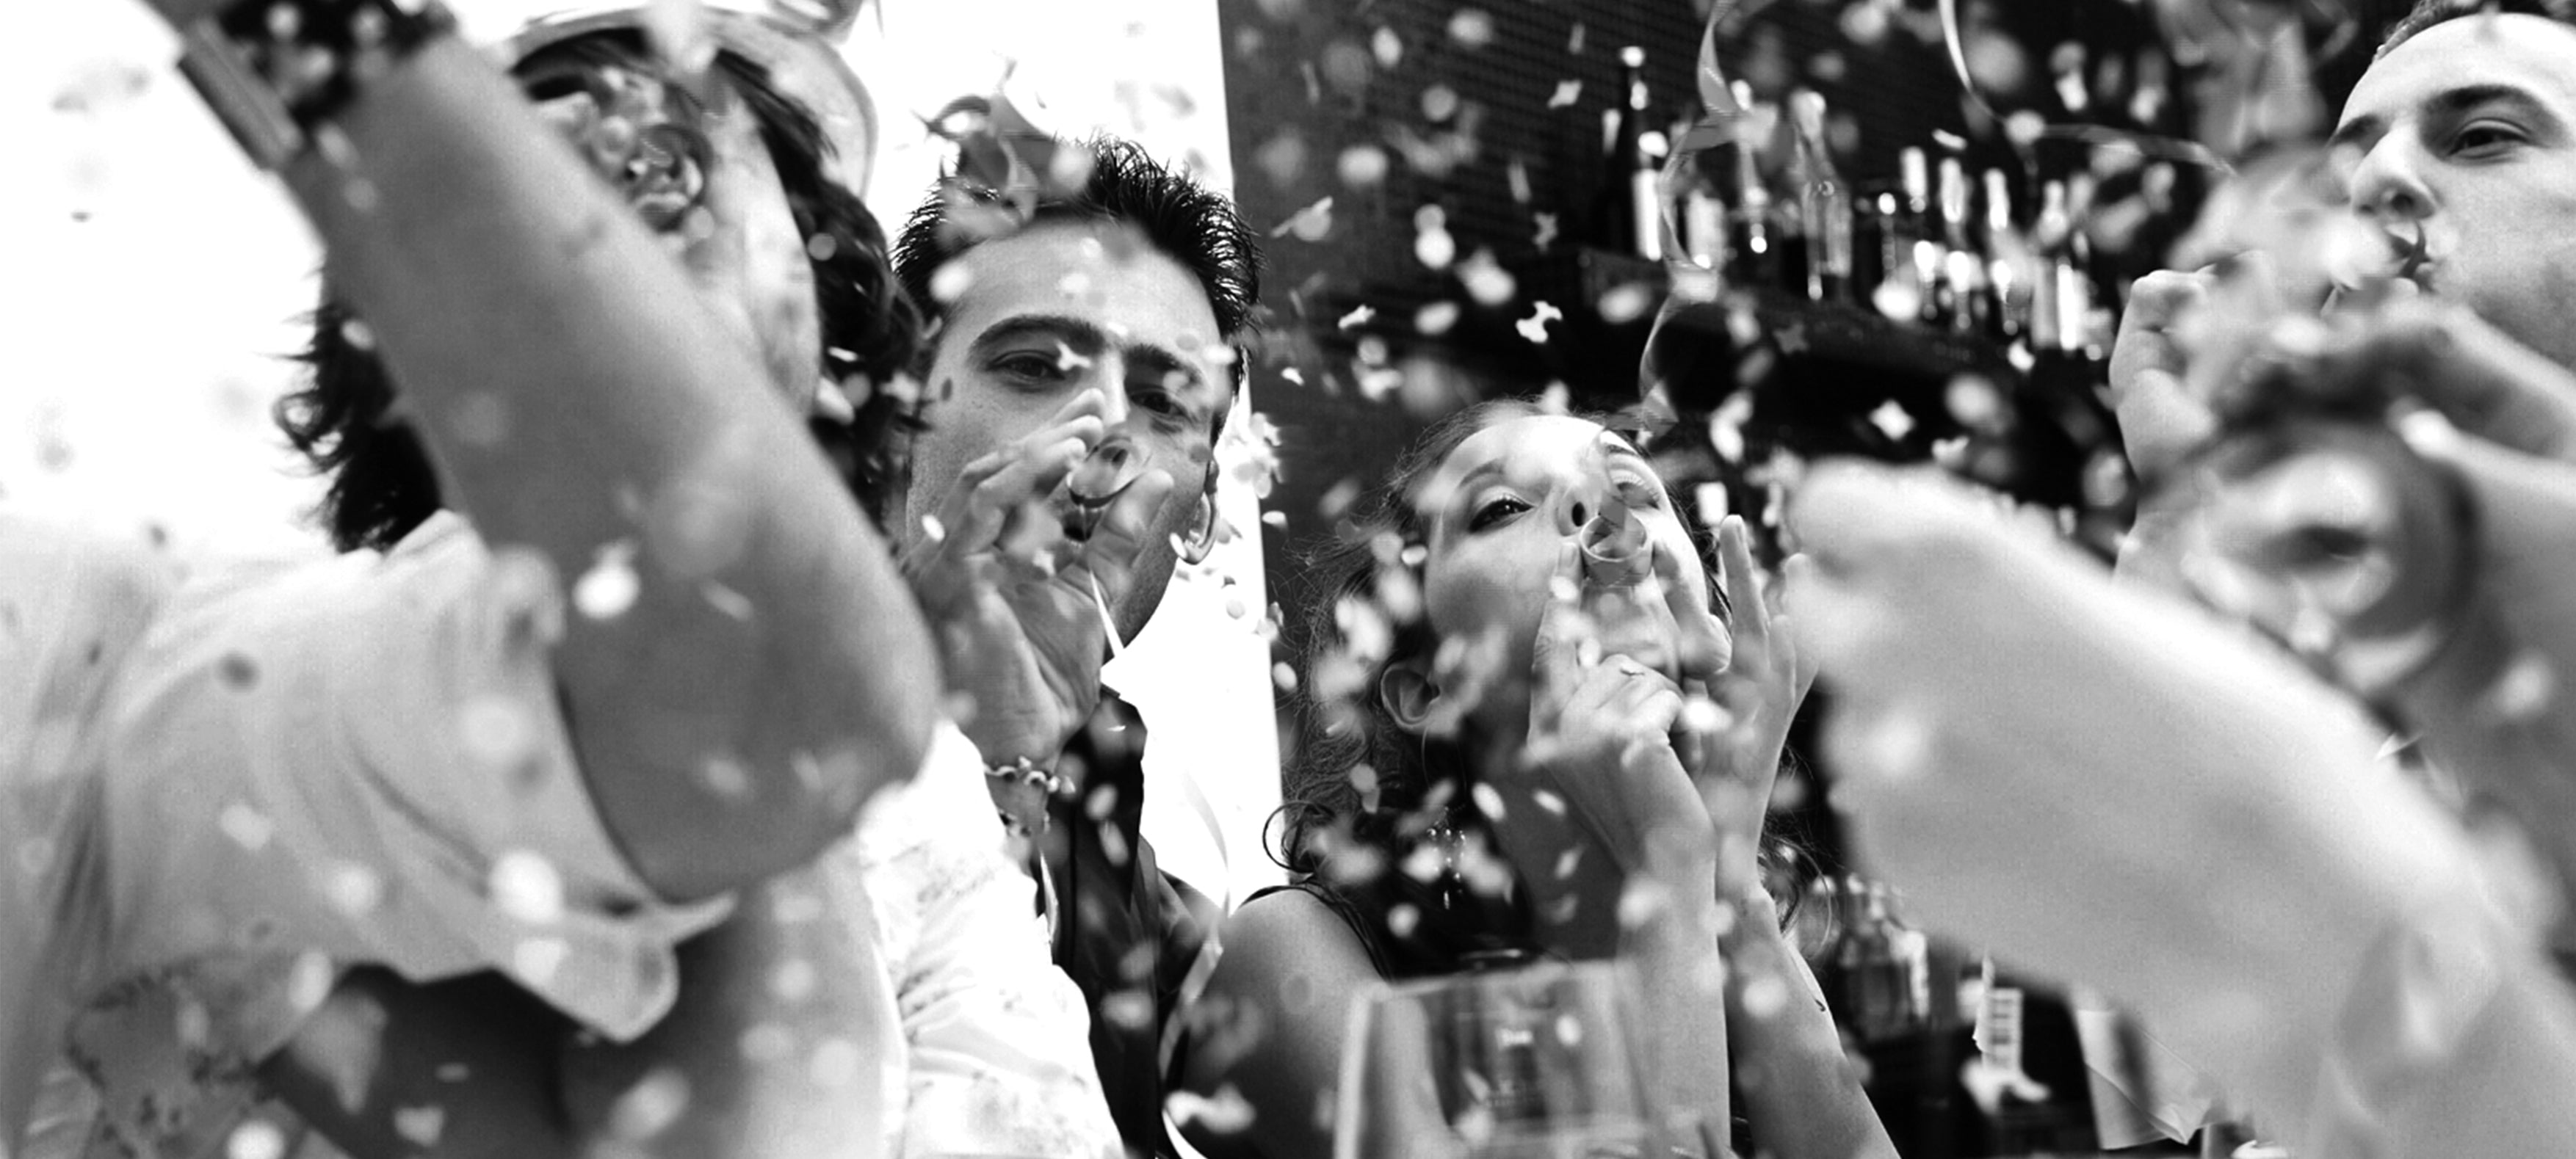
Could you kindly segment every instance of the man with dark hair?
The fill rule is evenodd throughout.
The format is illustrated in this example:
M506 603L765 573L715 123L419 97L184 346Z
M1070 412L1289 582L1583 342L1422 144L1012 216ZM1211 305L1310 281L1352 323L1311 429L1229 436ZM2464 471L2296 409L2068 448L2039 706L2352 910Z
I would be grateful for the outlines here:
M2576 332L2566 321L2576 314L2576 12L2560 0L2424 0L2394 24L2346 101L2328 143L2328 163L2360 224L2390 240L2375 292L2357 294L2315 326L2316 297L2289 300L2273 315L2220 323L2279 327L2246 343L2270 364L2207 340L2187 359L2184 338L2221 291L2240 304L2328 290L2319 254L2286 246L2261 225L2212 230L2208 259L2251 253L2253 261L2148 275L2133 287L2110 376L2131 458L2144 478L2174 472L2219 426L2207 394L2286 366L2299 367L2299 388L2325 395L2379 388L2443 414L2463 434L2422 444L2475 511L2476 562L2462 565L2464 591L2436 626L2443 645L2375 691L2373 699L2419 730L2420 752L2458 784L2474 817L2512 819L2563 884L2576 883L2576 801L2565 792L2576 743L2554 723L2517 727L2500 711L2502 659L2537 665L2566 635L2563 576L2534 573L2533 494L2564 496L2566 464L2576 460ZM2468 1124L2442 1121L2447 1104L2417 1096L2390 1117L2425 1138L2507 1137L2544 1120L2563 1133L2566 1117L2558 1107ZM2181 582L2179 510L2143 509L2122 566L2168 583ZM2475 912L2479 873L2419 876L2449 911ZM2513 1055L2517 1076L2547 1075L2565 1039ZM2554 940L2563 970L2573 929L2562 918L2558 930L2511 930L2511 939ZM2561 1010L2521 1019L2538 1038L2564 1034ZM2563 720L2564 708L2545 690L2529 710L2535 723ZM2379 302L2367 315L2340 318L2354 299ZM2282 879L2320 875L2280 861ZM2381 811L2352 805L2345 816L2377 820ZM2480 1073L2473 1065L2444 1063L2440 1073ZM2301 946L2303 970L2323 960ZM2456 1153L2497 1153L2463 1141ZM2424 993L2457 988L2427 978Z
M2384 57L2397 46L2430 26L2466 16L2493 14L2520 14L2540 16L2562 22L2576 23L2576 4L2565 0L2418 0L2413 8L2387 29L2374 55L2374 60Z
M933 318L934 339L925 359L923 429L911 440L913 474L900 526L904 567L939 638L952 690L972 700L961 725L995 771L994 795L1015 829L1038 840L1058 962L1082 989L1092 1011L1092 1051L1113 1113L1132 1153L1171 1153L1162 1123L1164 1034L1210 939L1215 907L1159 869L1139 830L1143 791L1132 716L1114 700L1102 705L1099 675L1106 648L1144 628L1182 557L1203 554L1218 534L1214 445L1240 380L1258 287L1257 243L1229 202L1124 141L1099 140L1072 147L1080 179L1047 191L999 191L960 179L942 183L907 223L896 248L896 271ZM1042 566L1057 536L1077 548L1063 566ZM1057 775L1073 785L1043 798L1029 786ZM1142 535L1102 536L1127 518L1142 519ZM1065 172L1062 160L1040 159L1035 172Z

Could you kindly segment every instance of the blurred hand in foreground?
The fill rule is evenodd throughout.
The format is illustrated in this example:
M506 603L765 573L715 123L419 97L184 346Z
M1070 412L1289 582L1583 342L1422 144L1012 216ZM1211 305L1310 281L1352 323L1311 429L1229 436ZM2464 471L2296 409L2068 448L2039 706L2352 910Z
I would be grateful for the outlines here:
M1836 699L1824 742L1860 856L1906 890L1929 924L2041 970L2088 982L2125 999L2234 1086L2277 1107L2299 1106L2342 994L2372 940L2416 903L2477 890L2459 831L2415 790L2373 765L2380 738L2349 701L2192 608L2112 581L2074 551L1995 515L1992 503L1937 475L1825 464L1808 476L1789 517L1814 566L1793 577L1787 602Z

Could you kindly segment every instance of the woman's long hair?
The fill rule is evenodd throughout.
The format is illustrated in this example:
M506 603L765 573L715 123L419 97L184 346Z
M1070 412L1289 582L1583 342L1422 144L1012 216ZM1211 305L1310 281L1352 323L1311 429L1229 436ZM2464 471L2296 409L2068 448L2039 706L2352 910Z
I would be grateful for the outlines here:
M818 443L881 528L886 504L906 477L902 455L918 422L915 393L891 388L911 366L922 335L922 317L891 274L884 231L857 196L831 176L832 148L811 111L776 88L760 65L720 52L714 66L738 91L757 120L812 265L821 331L816 374L846 388L856 413L847 421L820 416L809 422ZM280 399L272 413L289 441L330 482L315 514L340 550L388 549L442 506L437 479L419 438L395 412L396 387L353 312L325 285L309 344L299 357L313 370L309 385ZM609 31L575 37L532 53L518 68L568 60L579 66L656 72L652 56L637 32ZM674 85L686 117L704 114Z

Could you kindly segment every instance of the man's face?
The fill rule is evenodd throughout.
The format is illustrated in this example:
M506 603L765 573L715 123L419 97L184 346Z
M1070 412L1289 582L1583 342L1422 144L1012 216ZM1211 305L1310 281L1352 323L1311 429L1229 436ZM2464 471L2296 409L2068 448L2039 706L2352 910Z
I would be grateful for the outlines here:
M1119 633L1132 639L1158 606L1177 559L1172 540L1193 533L1199 494L1214 456L1210 432L1231 397L1227 347L1203 288L1192 272L1121 224L1046 223L973 247L942 277L964 284L948 310L926 386L928 430L916 438L903 533L908 547L923 534L919 516L933 513L969 464L1041 429L1059 408L1085 389L1099 389L1108 402L1110 429L1146 453L1147 468L1171 475L1174 485L1146 538L1127 592L1111 594Z
M2348 100L2333 142L2356 209L2395 234L2411 238L2420 227L2427 261L2417 279L2427 289L2465 304L2491 323L2564 365L2576 361L2576 225L2576 28L2533 15L2465 17L2434 26L2400 44L2370 68Z

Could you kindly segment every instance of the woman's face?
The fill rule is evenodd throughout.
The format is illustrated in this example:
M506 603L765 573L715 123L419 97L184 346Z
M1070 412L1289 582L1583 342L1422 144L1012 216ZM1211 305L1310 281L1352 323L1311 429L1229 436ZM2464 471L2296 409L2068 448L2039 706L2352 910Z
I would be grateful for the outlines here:
M1680 514L1652 465L1627 440L1588 420L1545 415L1504 419L1469 437L1449 454L1416 498L1428 532L1423 570L1425 614L1443 649L1433 677L1445 696L1468 696L1469 702L1451 705L1494 735L1515 735L1526 728L1533 644L1569 546L1606 503L1623 504L1640 524L1675 603L1692 615L1709 616L1708 578ZM1644 630L1659 633L1670 656L1679 630L1664 599L1648 599Z

